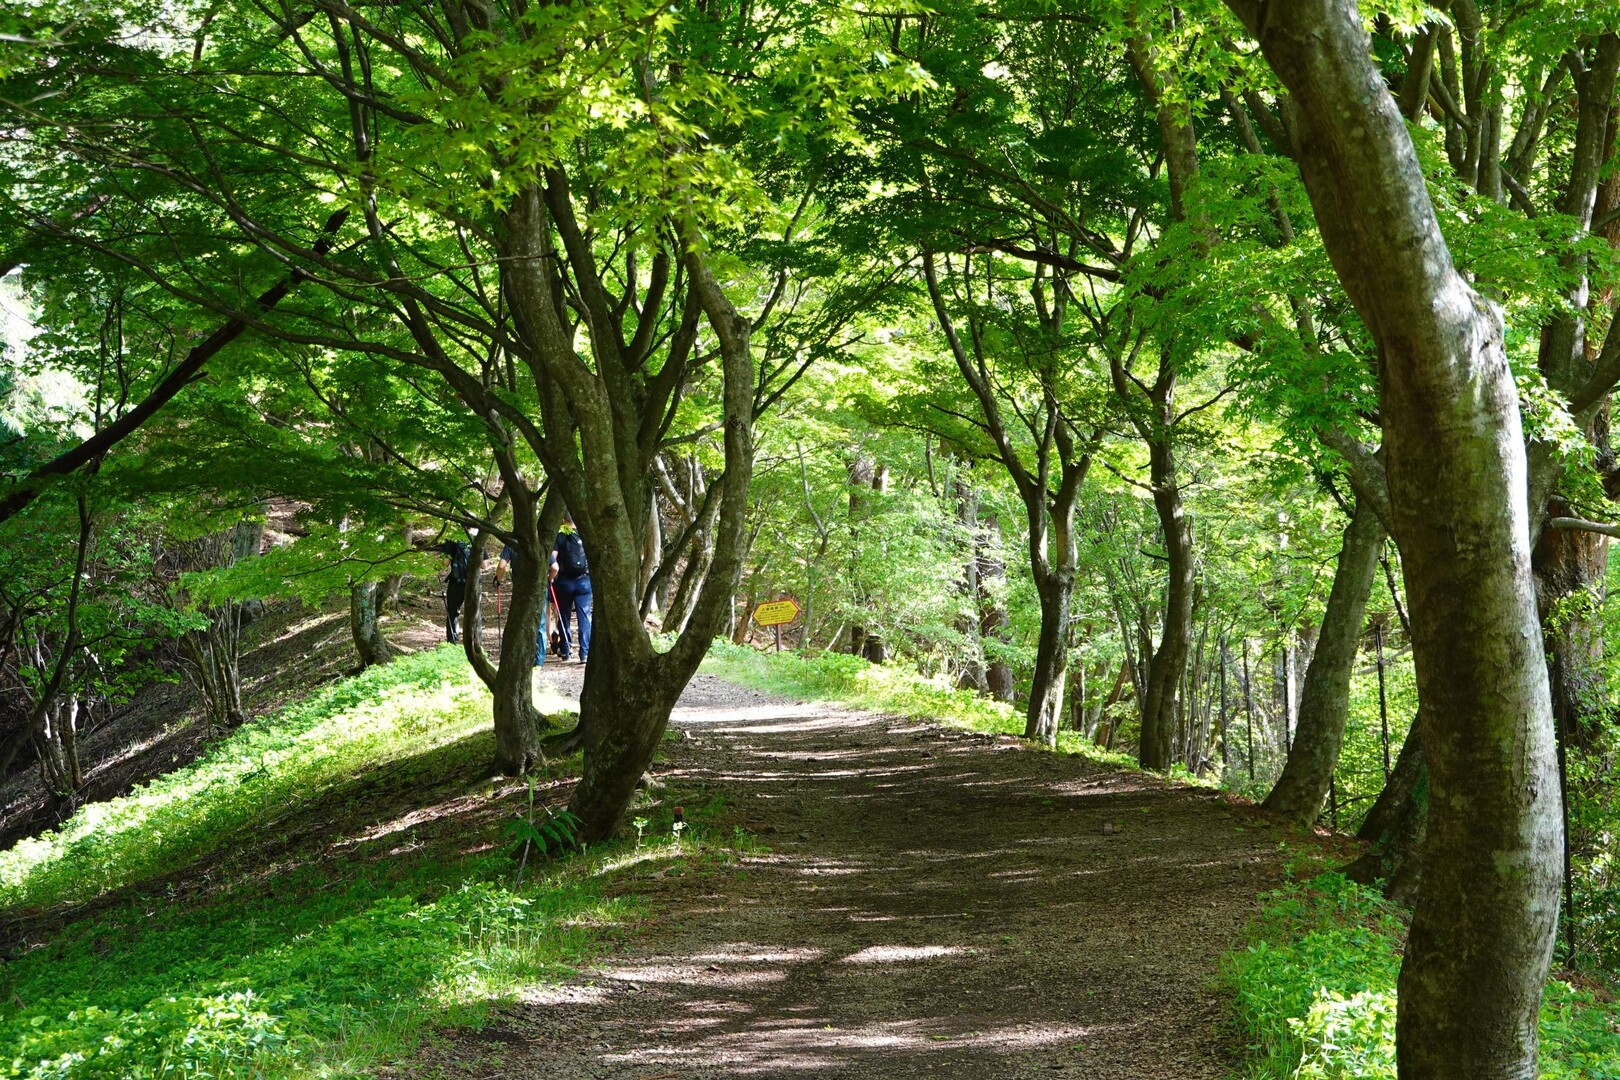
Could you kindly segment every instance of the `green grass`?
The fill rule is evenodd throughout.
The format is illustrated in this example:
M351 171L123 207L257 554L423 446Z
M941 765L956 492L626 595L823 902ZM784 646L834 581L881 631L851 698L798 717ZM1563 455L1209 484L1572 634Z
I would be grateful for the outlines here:
M407 1050L424 1025L477 1019L491 1000L588 957L605 929L627 918L625 904L601 899L585 877L556 873L518 891L510 887L511 863L499 857L446 866L419 863L394 872L386 866L367 867L333 889L332 867L286 876L267 894L228 897L202 907L169 909L160 901L136 902L74 925L55 940L8 966L3 989L10 1004L0 1022L0 1055L8 1076L35 1078L275 1077L355 1075L377 1059Z
M1269 895L1245 948L1226 957L1222 976L1234 995L1238 1018L1249 1046L1249 1059L1241 1075L1246 1080L1354 1080L1395 1077L1395 990L1405 929L1396 909L1375 893L1333 873L1290 885ZM1558 980L1549 983L1541 1015L1542 1076L1548 1080L1620 1080L1620 1010Z
M86 806L55 832L22 842L0 855L0 907L15 908L87 901L104 892L178 870L215 851L250 840L323 793L385 763L453 743L489 726L489 698L456 650L442 647L333 683L267 718L232 733L195 761L117 799Z
M5 901L35 909L115 891L92 916L70 920L0 971L0 1075L30 1079L356 1076L378 1061L407 1052L427 1025L478 1021L492 1001L589 957L635 910L598 892L601 876L652 860L684 858L694 847L663 840L625 856L617 847L530 869L521 888L503 846L503 825L528 808L526 792L495 803L493 785L475 779L491 751L487 699L454 649L441 649L341 682L225 739L200 760L124 798L84 809L61 830L0 856ZM436 799L479 816L399 820Z
M703 666L704 671L744 686L789 697L832 701L854 708L936 722L982 732L1022 736L1025 725L1023 714L1002 703L924 676L903 665L874 665L860 657L835 652L808 658L792 652L774 653L716 640ZM1128 768L1135 767L1135 759L1126 754L1108 751L1070 731L1059 732L1057 750L1102 763Z

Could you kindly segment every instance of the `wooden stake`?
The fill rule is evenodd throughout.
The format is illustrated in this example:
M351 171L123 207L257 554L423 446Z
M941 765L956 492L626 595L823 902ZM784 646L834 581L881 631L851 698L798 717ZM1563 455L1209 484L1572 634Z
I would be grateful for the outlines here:
M1246 638L1244 638L1242 653L1244 689L1247 718L1246 730L1247 738L1248 762L1249 777L1252 782L1255 777L1253 732L1254 718L1251 682Z
M1391 763L1390 740L1387 709L1387 701L1382 622L1375 622L1374 627L1377 671L1379 688L1379 700L1383 761L1383 774L1386 784L1391 773Z

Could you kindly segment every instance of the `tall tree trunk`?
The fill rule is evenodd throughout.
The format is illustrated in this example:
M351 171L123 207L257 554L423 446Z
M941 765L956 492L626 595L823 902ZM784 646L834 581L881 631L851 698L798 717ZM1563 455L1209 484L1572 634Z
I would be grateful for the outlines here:
M1150 654L1143 688L1139 761L1144 768L1167 771L1173 760L1182 704L1178 692L1183 682L1192 641L1195 567L1192 529L1181 501L1174 457L1178 347L1174 334L1161 328L1158 343L1159 359L1157 377L1149 387L1128 373L1126 359L1116 350L1110 354L1111 375L1116 394L1130 411L1132 422L1149 448L1151 488L1168 559L1165 610L1158 647ZM1164 156L1172 223L1190 223L1198 250L1213 240L1207 221L1189 207L1186 195L1198 177L1199 165L1194 117L1187 98L1173 91L1174 72L1161 71L1153 31L1132 16L1126 55L1149 102L1153 105Z
M1342 747L1348 715L1350 681L1358 653L1364 614L1383 548L1384 528L1373 507L1359 501L1345 532L1333 582L1314 651L1305 676L1296 733L1284 770L1263 806L1306 826L1315 821L1327 796Z
M393 658L393 649L380 630L379 618L382 590L380 583L375 581L351 582L349 616L351 634L362 669L389 663Z
M546 722L534 705L533 674L540 646L538 641L546 593L548 559L537 559L531 550L513 550L510 578L512 587L502 634L501 654L490 683L496 749L491 769L503 775L523 775L542 759L540 748Z
M1567 529L1543 529L1532 556L1546 649L1554 718L1571 746L1589 746L1595 741L1609 710L1602 670L1605 646L1599 610L1603 600L1608 566L1608 538L1597 533ZM1568 516L1569 507L1555 499L1547 515Z
M615 461L617 477L590 472L571 480L568 501L591 553L596 616L591 657L581 698L581 726L586 729L583 770L569 807L581 820L580 838L590 843L612 835L657 747L674 704L705 656L733 601L747 547L748 494L753 471L754 361L750 347L751 328L724 293L709 267L699 238L683 222L680 236L690 287L717 340L723 376L724 471L720 476L713 560L685 629L666 653L654 652L635 598L639 569L641 515L628 512L627 503L640 509L652 486L645 469L633 473L627 466L639 452L633 440L615 436L612 428L581 424L584 451L604 470ZM552 212L567 212L560 197Z
M1045 393L1043 434L1035 452L1036 467L1032 470L1017 450L1004 420L983 342L973 316L969 317L971 353L958 333L939 282L933 253L925 251L921 262L938 323L960 371L977 398L981 415L997 447L997 455L1015 484L1025 508L1028 530L1028 555L1043 613L1031 696L1024 737L1054 743L1062 717L1064 676L1067 660L1069 606L1078 558L1074 525L1082 485L1090 466L1091 454L1103 436L1100 427L1086 436L1061 415L1054 391ZM1045 324L1054 332L1062 327L1064 290L1053 286L1054 304L1047 310L1039 272L1034 292L1038 302L1050 315Z
M1006 580L1006 565L997 553L1001 546L1001 532L997 515L984 516L980 523L980 545L976 563L976 577L979 599L979 623L978 632L981 643L991 641L1004 641L1010 616L998 597ZM1011 667L1003 656L986 657L985 678L989 695L996 700L1011 704L1015 697L1015 681Z
M550 552L565 507L554 491L542 502L517 473L515 459L505 453L498 456L512 509L511 592L502 633L499 663L491 665L473 634L466 637L469 661L491 692L496 750L491 770L502 775L523 775L542 759L542 740L547 724L533 702L533 670L541 656L539 635L548 592ZM483 534L474 545L475 560L482 555ZM469 588L469 600L479 590Z
M1158 405L1162 413L1153 427L1163 437L1149 442L1153 495L1167 554L1167 590L1161 637L1148 665L1139 757L1141 767L1161 771L1170 768L1181 703L1177 694L1185 673L1193 634L1194 550L1191 521L1185 515L1175 471L1169 415L1174 400L1167 393Z
M861 567L862 547L862 526L873 514L872 492L882 492L886 486L886 471L879 468L875 461L862 455L846 460L848 476L848 516L851 547L849 567L849 580L852 586L851 604L854 612L849 630L848 652L871 660L874 654L868 645L869 634L863 613L870 614L871 602L866 590ZM881 639L875 654L881 656Z
M497 775L524 775L543 759L542 742L546 721L535 707L533 697L533 669L540 655L538 638L545 601L552 542L564 511L562 500L553 492L542 502L520 473L510 446L496 446L494 457L503 481L502 503L511 508L510 575L512 586L501 634L499 661L491 662L479 632L482 604L482 569L494 534L486 528L472 539L462 617L467 632L462 635L463 650L475 674L490 691L495 753L489 769Z
M1388 779L1357 835L1370 845L1366 852L1343 869L1350 879L1369 885L1381 881L1387 898L1410 906L1416 901L1422 876L1422 849L1425 837L1429 797L1428 775L1422 752L1423 717L1420 709Z
M1291 747L1295 715L1295 680L1294 635L1291 628L1285 628L1279 637L1277 649L1273 658L1273 674L1272 695L1276 718L1274 735L1275 755L1278 760L1284 760Z
M1067 663L1067 628L1072 592L1072 579L1053 574L1036 582L1041 612L1029 706L1026 716L1025 738L1041 741L1050 745L1055 743L1062 717Z
M1601 730L1607 711L1602 668L1604 641L1594 609L1604 593L1608 561L1607 538L1589 532L1541 529L1532 557L1543 624L1555 721L1564 746L1590 745ZM1620 341L1620 330L1611 319L1605 336L1594 333L1592 313L1613 307L1613 287L1590 288L1591 247L1570 244L1559 257L1566 276L1565 302L1542 328L1537 366L1551 388L1568 399L1573 419L1592 445L1611 498L1616 496L1610 440L1610 376L1597 377L1605 358ZM1620 177L1612 170L1620 131L1614 116L1616 78L1620 71L1620 36L1612 32L1601 35L1587 65L1571 68L1575 92L1573 134L1566 185L1559 194L1556 209L1607 241L1611 249L1620 248L1620 222L1613 213L1620 205ZM1564 457L1549 439L1530 446L1532 508L1544 511L1538 520L1569 515L1570 509L1556 491L1564 473Z
M672 710L692 672L687 671L684 678L667 670L669 654L655 654L637 659L628 658L604 623L593 634L592 652L581 695L581 719L609 710L612 723L594 722L585 726L584 748L586 769L569 807L584 823L584 839L599 840L611 835L659 745Z
M968 551L958 584L961 601L960 613L956 621L956 629L968 643L967 654L955 683L959 689L971 689L981 694L989 694L986 658L980 633L983 590L979 575L981 537L979 527L978 498L977 491L967 473L971 463L964 459L958 462L952 484L955 497L957 526L968 538Z
M1286 5L1230 0L1289 93L1298 158L1328 254L1379 349L1381 418L1394 528L1412 604L1412 634L1430 785L1424 875L1399 982L1397 1049L1402 1080L1467 1077L1483 1080L1528 1080L1537 1074L1538 1014L1556 925L1562 840L1552 713L1531 572L1525 452L1513 378L1507 363L1500 317L1455 270L1403 119L1370 57L1368 34L1353 0L1298 0Z

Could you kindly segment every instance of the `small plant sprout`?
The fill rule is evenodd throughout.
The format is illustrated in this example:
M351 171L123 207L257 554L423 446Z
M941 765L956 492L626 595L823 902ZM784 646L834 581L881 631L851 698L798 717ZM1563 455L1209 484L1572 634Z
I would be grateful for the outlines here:
M639 848L642 844L644 831L650 823L648 818L642 816L634 818L632 823L636 830L637 836L637 847Z
M678 844L682 833L686 827L683 807L677 806L673 810L672 832Z
M541 806L545 816L543 820L535 814L535 783L532 776L529 781L527 816L518 816L506 824L505 831L507 838L512 842L511 853L520 858L514 888L521 887L523 874L531 851L540 857L579 847L579 819L568 810L555 810L547 806Z

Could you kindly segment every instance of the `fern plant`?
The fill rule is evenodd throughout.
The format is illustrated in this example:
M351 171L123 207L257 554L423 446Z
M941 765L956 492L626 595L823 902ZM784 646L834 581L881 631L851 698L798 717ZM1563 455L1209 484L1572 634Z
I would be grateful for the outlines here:
M519 886L531 851L544 857L579 849L580 819L569 811L542 805L539 809L543 815L535 813L534 783L531 778L528 793L528 811L506 823L504 832L510 844L509 853L519 861L515 884Z

